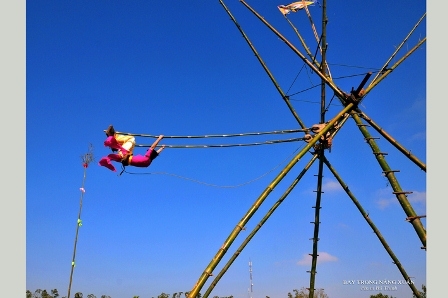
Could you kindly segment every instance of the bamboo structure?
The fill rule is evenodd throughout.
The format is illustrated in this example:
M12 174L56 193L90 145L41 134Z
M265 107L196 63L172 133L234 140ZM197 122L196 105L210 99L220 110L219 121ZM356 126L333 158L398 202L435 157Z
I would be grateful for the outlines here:
M326 0L322 4L322 30L321 37L317 42L321 50L321 63L317 62L302 37L289 20L285 17L296 33L310 60L305 57L300 51L258 13L243 0L238 0L282 41L313 71L321 78L320 118L318 130L314 131L315 135L309 138L302 138L308 144L298 153L289 162L264 190L234 228L200 276L187 297L193 298L200 297L200 291L231 246L239 234L269 195L308 151L313 154L313 158L308 162L297 177L236 250L208 287L203 297L208 297L218 282L249 242L261 228L278 207L287 197L316 159L319 158L314 213L312 245L310 276L308 292L310 298L314 298L317 268L320 219L320 211L322 203L322 182L324 166L332 173L367 223L371 228L401 274L408 284L415 297L421 297L420 293L416 288L396 255L360 203L349 189L325 155L325 150L331 150L331 140L346 122L349 117L353 119L361 134L371 148L373 155L392 188L397 200L415 231L422 244L422 248L426 250L426 231L420 219L426 215L417 215L407 197L411 192L403 190L395 175L396 170L392 170L385 158L386 153L381 151L374 137L370 135L364 120L369 124L397 149L421 169L426 172L426 165L402 146L390 135L364 113L358 106L370 91L382 81L396 68L421 46L425 43L426 37L421 40L392 66L388 68L389 64L426 15L425 13L393 54L386 62L379 73L367 84L372 73L367 74L356 89L347 93L342 91L332 80L326 59L326 26L327 22L326 7ZM245 39L282 98L305 134L313 130L306 127L290 103L289 98L282 90L265 63L223 1L219 0L224 9ZM330 121L326 121L326 91L328 87L340 101L343 107Z

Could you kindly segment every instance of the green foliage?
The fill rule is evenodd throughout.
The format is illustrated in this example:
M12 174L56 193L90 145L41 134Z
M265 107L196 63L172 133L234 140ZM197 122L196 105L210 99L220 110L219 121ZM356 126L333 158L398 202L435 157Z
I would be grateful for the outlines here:
M60 297L59 296L59 294L57 289L53 289L52 288L51 293L53 297L54 298Z
M295 289L293 290L294 294L288 293L288 298L309 298L309 290L304 287L303 287L299 290ZM315 289L313 294L314 298L329 298L329 296L325 293L323 289Z
M419 298L426 298L426 286L424 285L422 285L422 291L420 291L419 290L420 296ZM413 298L418 298L414 295L416 294L413 294Z
M380 292L381 293L379 293L375 295L372 295L368 298L395 298L392 296L385 295Z

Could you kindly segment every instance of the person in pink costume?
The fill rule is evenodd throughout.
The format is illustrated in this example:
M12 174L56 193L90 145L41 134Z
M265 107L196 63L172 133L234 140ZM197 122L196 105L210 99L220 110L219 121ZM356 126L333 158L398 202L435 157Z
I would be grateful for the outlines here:
M127 136L119 134L116 134L112 126L112 130L110 130L111 126L110 125L106 132L107 138L104 143L104 145L111 148L114 152L118 151L118 153L110 154L104 157L99 161L99 165L106 167L112 171L116 171L115 167L112 165L111 161L121 162L123 166L148 167L151 163L160 153L165 147L164 144L157 152L155 149L160 141L163 139L163 135L160 135L157 139L151 146L144 155L133 155L133 149L135 145L135 141L134 137L130 138Z

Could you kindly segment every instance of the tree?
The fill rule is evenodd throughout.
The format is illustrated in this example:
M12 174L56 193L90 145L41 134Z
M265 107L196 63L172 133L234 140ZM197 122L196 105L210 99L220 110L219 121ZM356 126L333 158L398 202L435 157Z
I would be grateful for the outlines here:
M74 298L83 298L83 294L81 292L77 292L76 294L75 292Z
M388 295L385 295L380 292L381 293L379 293L375 295L372 295L368 298L395 298L392 296L389 297Z
M163 292L156 298L169 298L170 296L170 294L167 294Z
M294 294L288 293L288 298L308 298L309 296L309 290L304 287L303 287L299 290L295 289L293 290ZM316 289L314 292L314 298L329 298L327 294L325 293L323 289Z
M59 294L57 289L53 289L52 291L51 289L51 293L53 297L54 298L60 297L59 296Z
M87 298L95 298L97 297L93 294L89 294L88 293Z
M426 298L426 286L424 285L422 285L422 290L424 291L419 291L420 295L420 296L419 298ZM415 295L416 294L413 294L413 298L417 298Z

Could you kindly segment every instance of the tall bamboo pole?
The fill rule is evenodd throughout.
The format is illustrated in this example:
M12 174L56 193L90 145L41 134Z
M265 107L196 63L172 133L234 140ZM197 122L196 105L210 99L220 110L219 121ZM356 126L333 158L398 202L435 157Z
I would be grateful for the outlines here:
M424 171L426 172L426 164L421 161L414 155L408 150L407 150L391 136L385 131L362 111L358 109L356 109L360 117L364 119L368 123L376 130L387 140L396 148L401 152L419 167Z
M248 211L243 217L230 234L225 241L212 260L201 275L199 279L190 292L188 297L196 298L196 297L209 277L211 276L213 271L237 236L249 220L258 209L267 197L274 189L292 168L302 157L305 153L309 151L320 138L335 126L335 124L343 118L345 113L349 112L355 107L354 103L350 103L342 110L318 133L313 137L310 141L286 166L274 179L263 192Z
M309 49L305 41L301 35L298 30L288 18L287 18L285 14L284 17L293 29L298 37L307 54L309 57L318 68L320 68L320 64L318 63L313 55Z
M402 42L396 49L389 59L386 62L381 69L381 71L377 73L377 74L371 82L370 84L373 84L383 71L385 71L390 62L395 56L405 43L415 30L421 22L426 16L426 11L424 14L419 20L413 28L405 38Z
M426 37L420 41L410 50L401 58L390 68L389 68L382 73L381 76L377 77L375 81L371 82L371 83L366 89L364 93L364 97L381 81L385 78L399 65L405 60L415 51L425 42L426 42Z
M341 90L335 85L333 81L320 72L321 71L311 62L290 42L272 26L261 16L243 0L239 1L246 6L251 12L275 34L291 49L322 79L323 79L328 86L334 91L336 96L343 100L345 97Z
M394 264L395 264L402 275L407 282L413 292L417 296L415 297L420 297L420 293L415 286L411 279L390 247L378 229L369 216L369 214L364 210L362 206L351 191L350 191L348 187L334 168L330 163L327 158L323 157L323 160L326 165L340 184L350 198L374 232L389 255L392 259Z
M286 198L295 187L301 179L317 158L317 154L314 154L311 159L301 172L283 194L273 206L269 210L266 214L242 243L226 264L221 270L211 283L206 291L202 297L207 298L216 285L231 265L250 241L269 218L280 205Z
M370 146L377 160L390 184L397 199L408 218L414 218L410 222L413 226L417 234L423 245L422 248L426 249L426 231L423 226L421 222L407 198L406 193L402 189L394 173L389 166L384 157L385 153L382 152L370 134L360 118L355 111L351 111L350 113L367 142Z
M266 72L276 88L281 95L291 112L302 128L306 128L303 122L298 115L290 102L288 96L283 92L281 88L278 84L270 71L252 44L247 36L244 32L241 27L225 5L222 0L219 0L221 4L239 30L257 58L265 71Z
M320 214L322 194L323 165L323 159L325 152L323 146L321 146L318 151L319 158L319 163L317 179L316 202L314 207L315 209L315 214L313 223L314 225L312 252L312 257L310 275L309 297L314 298L315 283L318 253L319 230L320 226ZM323 0L322 15L322 46L321 51L322 55L321 70L322 74L326 77L326 51L327 47L326 42L326 25L327 21L326 10L326 0ZM325 123L325 119L326 85L324 79L322 79L321 88L321 104L320 123Z
M68 292L67 298L70 298L70 295L72 283L72 279L75 266L75 260L76 252L78 237L79 227L82 226L81 216L82 206L83 197L85 192L84 188L86 176L86 171L89 164L90 162L94 161L93 148L91 144L89 147L88 153L87 153L82 156L81 156L83 168L84 168L83 176L82 185L80 189L81 190L80 203L78 214L78 218L77 220L75 237L73 254L72 256L71 269L69 281Z

